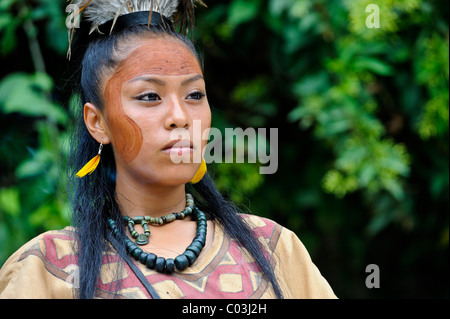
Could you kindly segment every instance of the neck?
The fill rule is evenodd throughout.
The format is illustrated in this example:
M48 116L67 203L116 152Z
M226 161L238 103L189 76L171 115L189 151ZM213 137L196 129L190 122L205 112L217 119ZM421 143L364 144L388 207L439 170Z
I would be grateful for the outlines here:
M134 182L132 180L117 176L116 187L117 199L123 215L131 217L142 216L161 217L170 213L182 211L186 207L185 185L169 186L152 185L148 184L145 185Z

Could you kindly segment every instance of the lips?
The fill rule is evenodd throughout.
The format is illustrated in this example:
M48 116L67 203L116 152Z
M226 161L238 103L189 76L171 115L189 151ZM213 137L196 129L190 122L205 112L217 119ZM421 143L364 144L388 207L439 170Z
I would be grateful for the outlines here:
M184 153L189 152L189 153L193 151L194 147L192 142L188 140L174 140L169 143L163 147L162 151L165 153L178 153L176 154L181 155Z
M169 150L173 148L193 148L193 144L191 141L187 140L173 140L165 146L164 146L163 150Z

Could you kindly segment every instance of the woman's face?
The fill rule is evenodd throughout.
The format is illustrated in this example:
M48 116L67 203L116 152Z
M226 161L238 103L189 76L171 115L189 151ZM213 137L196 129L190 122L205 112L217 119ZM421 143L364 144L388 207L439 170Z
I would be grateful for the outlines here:
M177 185L186 183L194 176L201 163L194 161L194 153L203 151L207 142L194 138L194 120L199 121L202 133L210 128L211 114L201 67L196 57L185 45L178 40L167 37L142 40L136 43L105 85L104 96L105 105L103 113L107 126L106 130L110 138L115 155L118 177L124 173L145 183L156 183L170 185ZM167 145L171 142L177 144L173 146ZM186 142L177 142L180 138Z

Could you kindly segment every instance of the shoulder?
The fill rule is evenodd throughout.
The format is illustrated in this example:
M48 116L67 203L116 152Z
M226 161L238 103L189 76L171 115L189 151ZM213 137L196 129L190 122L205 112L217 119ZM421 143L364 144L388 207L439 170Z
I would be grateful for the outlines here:
M76 256L74 252L75 238L74 228L68 227L61 230L50 231L43 233L29 241L16 251L5 263L0 270L0 297L19 298L26 298L30 297L47 298L52 296L51 293L57 291L63 296L72 289L67 280L77 267ZM51 288L52 291L47 291L46 288Z
M242 214L241 216L253 232L258 240L269 253L273 252L279 244L280 239L282 239L285 232L288 231L287 229L271 219L254 215L246 214Z
M12 259L16 259L21 260L27 257L27 255L33 254L36 255L44 254L47 258L51 259L56 254L61 254L62 251L67 251L68 247L72 248L75 242L75 233L73 227L67 227L61 230L54 230L45 232L35 237L26 243L21 247L9 258L7 262L8 262Z
M269 219L251 215L241 215L254 232L259 241L270 255L275 265L275 273L287 298L336 298L335 294L327 281L321 274L319 270L313 262L305 246L296 234L290 230Z
M268 239L272 241L277 243L273 245L273 249L277 248L277 250L290 250L294 249L300 251L300 252L309 256L307 252L305 247L295 232L285 227L270 219L254 215L241 215L244 220L250 227L259 239L263 238Z
M258 233L260 234L269 235L277 228L282 228L282 226L270 219L263 217L255 215L247 214L240 214L242 218L253 231Z
M8 259L7 264L11 260L20 261L25 259L29 256L35 256L51 262L59 260L62 257L72 252L75 242L75 235L74 228L70 227L67 227L61 230L54 230L43 233L37 236L26 243L20 248Z
M309 256L304 245L298 237L296 233L274 221L270 219L254 215L242 214L241 216L243 219L250 227L260 242L268 243L272 252L276 249L282 251L295 249L308 256Z

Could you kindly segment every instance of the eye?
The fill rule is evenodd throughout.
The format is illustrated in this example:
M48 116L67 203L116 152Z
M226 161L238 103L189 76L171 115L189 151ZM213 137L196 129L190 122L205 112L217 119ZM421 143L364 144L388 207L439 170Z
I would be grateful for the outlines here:
M207 95L205 94L204 93L200 91L195 91L197 92L194 92L188 95L188 99L193 100L200 100L202 99Z
M138 100L148 102L154 102L159 101L161 100L160 96L156 93L152 93L154 92L150 93L145 93L140 95L135 98Z

